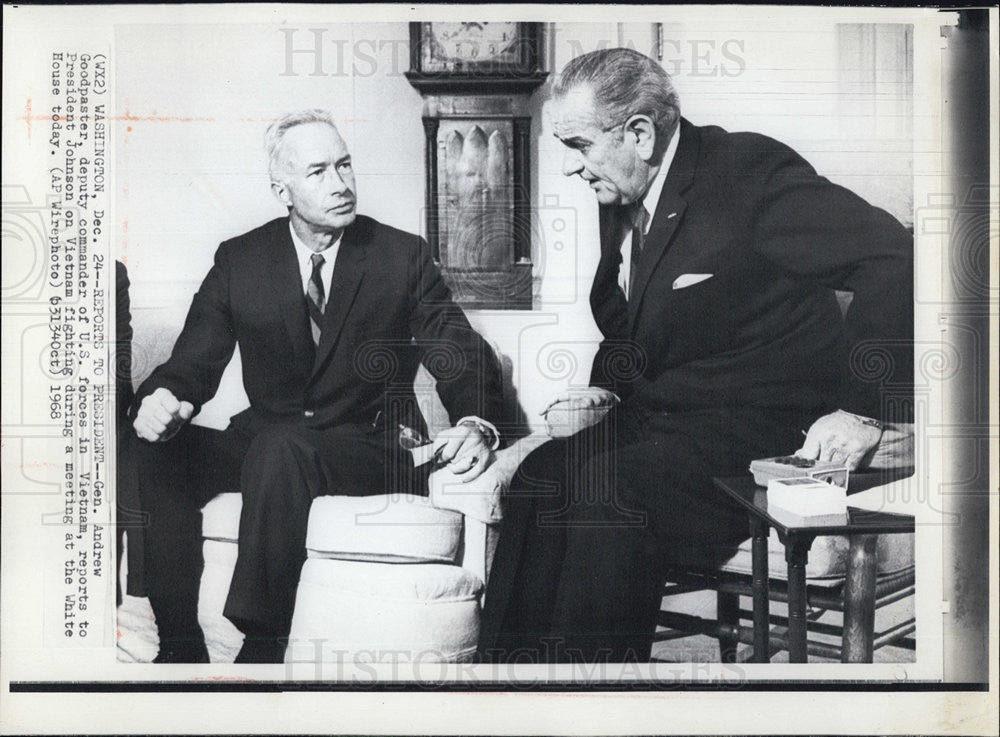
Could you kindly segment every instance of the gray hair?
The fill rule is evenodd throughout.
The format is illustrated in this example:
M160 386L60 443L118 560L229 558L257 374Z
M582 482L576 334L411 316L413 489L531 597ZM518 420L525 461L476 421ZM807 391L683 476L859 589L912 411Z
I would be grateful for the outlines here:
M268 173L274 179L278 164L278 157L280 153L282 141L288 130L299 125L311 123L320 123L327 124L337 132L337 127L330 111L319 109L309 109L284 115L269 126L265 134L265 147L268 159Z
M558 76L553 87L553 97L563 97L571 90L583 85L589 86L593 93L600 125L607 130L623 123L631 116L639 114L647 116L653 121L658 138L666 139L672 133L680 118L679 98L670 76L660 65L641 53L627 48L614 48L594 51L572 59Z

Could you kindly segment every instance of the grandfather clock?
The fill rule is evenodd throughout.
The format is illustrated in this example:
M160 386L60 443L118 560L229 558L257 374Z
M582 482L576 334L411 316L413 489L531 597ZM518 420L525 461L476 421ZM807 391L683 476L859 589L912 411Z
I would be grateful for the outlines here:
M532 286L530 173L531 151L529 101L532 92L545 81L548 73L538 70L540 24L516 22L419 22L410 24L411 62L406 78L424 97L427 238L457 301L465 307L483 309L531 309Z

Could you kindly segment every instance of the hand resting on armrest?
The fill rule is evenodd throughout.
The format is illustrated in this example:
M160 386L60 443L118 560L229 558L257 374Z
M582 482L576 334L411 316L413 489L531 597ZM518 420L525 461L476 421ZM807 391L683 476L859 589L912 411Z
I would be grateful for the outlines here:
M601 421L614 406L620 401L618 396L607 390L595 387L567 390L557 395L541 414L545 417L549 437L567 437Z
M518 440L509 447L495 452L493 463L479 477L465 482L461 476L452 472L447 465L431 474L429 481L431 503L436 507L454 510L487 524L496 524L502 520L501 502L503 493L508 489L516 470L529 453L550 439L547 435L535 434Z

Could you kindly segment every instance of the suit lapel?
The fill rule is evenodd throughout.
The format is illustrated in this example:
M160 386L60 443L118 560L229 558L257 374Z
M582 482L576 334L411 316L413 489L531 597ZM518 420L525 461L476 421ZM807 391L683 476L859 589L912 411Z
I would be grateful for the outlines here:
M275 294L276 301L291 342L296 365L311 365L314 354L314 347L311 335L300 273L295 248L292 242L287 218L279 221L278 231L270 244L271 258L271 266L267 280Z
M646 236L641 260L635 278L635 284L631 285L628 305L630 334L634 334L636 320L640 306L651 276L657 265L667 251L683 218L687 205L684 193L692 183L700 144L700 137L696 128L682 117L680 138L674 160L671 164L664 187L654 213L651 226Z
M354 224L345 230L335 263L326 309L324 313L320 340L313 365L313 376L317 373L327 359L341 332L364 274L367 242L357 219Z

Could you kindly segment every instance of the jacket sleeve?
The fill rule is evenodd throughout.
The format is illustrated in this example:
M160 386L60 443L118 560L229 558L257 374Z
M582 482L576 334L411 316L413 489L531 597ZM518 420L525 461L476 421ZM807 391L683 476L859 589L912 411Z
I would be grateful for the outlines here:
M851 292L853 296L845 317L849 359L845 368L839 407L851 412L888 421L912 421L912 399L897 400L913 396L913 236L886 211L874 207L850 191L819 176L807 162L787 146L759 136L758 159L752 166L761 173L761 190L754 219L753 244L757 252L796 278L813 280L829 288Z
M433 261L427 242L416 237L416 245L410 249L410 330L422 352L422 363L437 381L437 390L452 424L464 417L475 416L499 426L502 402L500 367L493 350L471 326L461 308L455 303L438 267Z
M182 330L176 341L169 359L152 372L139 388L133 406L132 419L143 398L161 387L169 389L178 400L191 402L197 415L203 404L214 396L224 371L233 355L236 343L229 297L230 274L231 270L229 249L224 242L216 252L214 264L194 297Z

